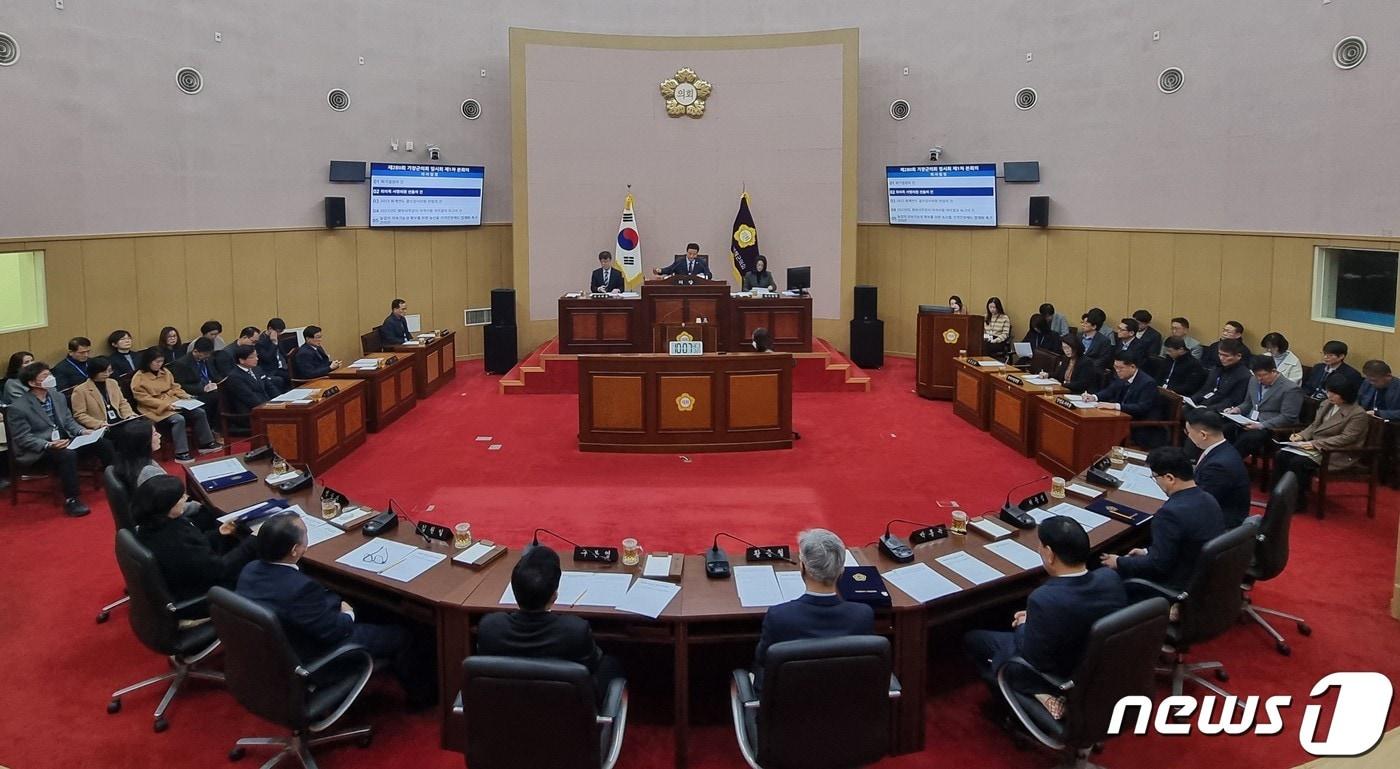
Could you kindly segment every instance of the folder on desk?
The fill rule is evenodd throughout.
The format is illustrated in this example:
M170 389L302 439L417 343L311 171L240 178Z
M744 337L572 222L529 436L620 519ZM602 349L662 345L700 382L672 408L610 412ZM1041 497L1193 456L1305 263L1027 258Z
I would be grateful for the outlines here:
M235 457L190 467L190 473L205 491L212 492L257 481L256 475L250 471Z
M891 606L891 600L889 592L877 568L873 566L847 566L837 580L837 589L842 598L849 601L864 603L877 608Z
M1117 502L1111 502L1104 499L1100 499L1088 504L1087 509L1091 511L1111 518L1120 522L1136 526L1140 525L1150 520L1152 516L1147 513Z

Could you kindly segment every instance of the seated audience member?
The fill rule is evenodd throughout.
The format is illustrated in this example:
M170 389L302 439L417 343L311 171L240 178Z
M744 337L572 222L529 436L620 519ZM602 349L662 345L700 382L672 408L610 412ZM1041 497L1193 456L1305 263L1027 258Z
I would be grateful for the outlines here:
M1237 321L1230 320L1225 323L1220 334L1219 340L1209 345L1202 350L1201 363L1208 369L1219 365L1218 351L1222 342L1232 340L1238 342L1242 351L1242 355L1246 360L1252 357L1251 351L1243 341L1244 326Z
M291 386L290 367L288 361L279 344L280 335L286 331L286 323L280 318L274 317L269 320L265 330L259 339L256 348L258 354L257 365L265 376L271 379L277 394L285 393Z
M161 447L160 433L148 419L139 416L112 428L108 436L112 444L115 456L112 466L119 482L130 496L147 480L153 477L167 475L165 469L153 459L154 455ZM198 502L188 501L185 507L185 513L201 530L210 531L218 529L219 521Z
M23 367L34 361L34 356L29 351L19 351L12 354L7 365L3 385L0 389L0 405L9 406L14 400L23 396L30 389L19 379L19 374Z
M1194 409L1188 412L1186 419L1186 435L1201 452L1195 464L1195 480L1197 485L1215 498L1221 509L1225 526L1230 529L1239 526L1250 514L1251 489L1248 471L1241 456L1225 438L1224 432L1227 421L1217 413L1206 409Z
M1109 367L1113 352L1112 343L1099 332L1103 321L1098 318L1099 313L1086 313L1081 317L1079 345L1082 349L1084 358L1098 370L1103 370Z
M764 618L753 665L755 689L761 688L766 655L770 645L787 641L869 634L873 633L874 610L867 604L845 601L836 591L836 583L844 569L846 549L842 540L826 529L811 529L798 533L799 566L806 589L805 594L793 600L770 607Z
M998 671L1010 658L1021 657L1041 672L1061 678L1068 678L1080 662L1089 630L1096 621L1127 606L1127 598L1120 576L1112 570L1101 568L1090 571L1086 566L1091 554L1089 538L1082 526L1069 517L1056 515L1046 519L1038 526L1039 554L1048 578L1028 596L1026 609L1015 613L1009 631L973 630L964 635L964 647L973 661L979 675L992 691L997 710L1003 707L996 680ZM1019 667L1007 670L1011 686L1022 693L1034 695L1055 693L1043 679Z
M758 327L754 329L752 337L752 345L754 350L760 352L772 352L774 348L774 342L768 329L764 327Z
M68 391L88 378L87 369L87 362L91 352L91 341L85 337L73 337L67 344L68 354L55 368L53 372L57 380L57 389L61 391Z
M1201 360L1203 348L1194 337L1190 336L1190 325L1189 320L1183 317L1174 317L1171 322L1170 336L1178 338L1184 343L1189 354L1197 360Z
M1037 349L1048 350L1060 354L1060 336L1052 332L1044 316L1038 314L1031 317L1030 322L1030 328L1021 341L1031 346L1033 352Z
M130 499L131 520L136 524L135 536L152 554L175 601L180 602L204 596L214 586L235 589L240 571L255 558L256 539L251 536L241 539L235 535L235 523L222 523L216 530L205 532L185 514L189 501L183 480L170 475L157 475L140 484ZM180 614L182 620L208 617L207 605L198 605Z
M167 363L172 363L186 353L186 347L179 332L175 327L168 326L161 329L155 349L159 350ZM139 369L139 358L138 360L138 371Z
M381 345L400 345L413 340L406 320L407 306L407 301L400 298L394 298L391 303L391 311L379 327L378 334ZM620 273L613 272L620 277Z
M960 315L966 313L964 304L960 297L956 295L951 295L948 299L948 305L952 313Z
M235 367L225 379L222 385L226 392L228 411L224 416L230 431L248 435L250 427L249 415L254 408L268 401L280 393L274 381L259 368L259 355L253 347L238 346L234 351Z
M211 340L214 345L214 350L222 350L227 346L222 337L222 326L220 322L216 320L210 320L203 323L200 330L200 335ZM192 340L187 347L186 353L193 351L193 345L195 340Z
M186 411L175 407L175 401L189 399L190 395L176 383L172 374L164 366L164 356L155 348L143 352L140 370L133 376L131 386L138 412L155 423L163 423L168 427L176 453L176 460L182 463L192 462L186 424L193 428L200 453L211 453L224 445L215 438L209 426L208 417L203 407Z
M1204 382L1207 373L1196 358L1191 355L1182 339L1174 336L1168 336L1162 343L1163 357L1155 360L1155 371L1150 372L1162 387L1166 387L1179 395L1193 396Z
M1173 590L1184 590L1190 582L1199 552L1203 544L1226 531L1220 506L1213 496L1197 486L1194 480L1194 465L1184 449L1169 446L1154 449L1149 453L1147 462L1155 482L1169 497L1153 517L1151 547L1137 548L1122 556L1106 554L1100 558L1103 564L1117 571L1124 578L1143 578Z
M305 342L294 354L294 370L298 379L314 379L327 376L331 370L340 367L341 362L330 358L323 348L323 333L321 328L312 324L303 330Z
M1400 419L1400 386L1394 386L1391 368L1386 362L1379 360L1369 360L1363 366L1362 372L1365 378L1359 389L1358 403L1367 413L1389 421Z
M74 388L70 394L71 410L74 417L82 426L90 430L98 430L136 416L113 376L113 368L108 358L97 356L88 361L89 378Z
M1039 315L1045 319L1051 332L1056 335L1056 338L1060 338L1070 333L1070 329L1064 315L1057 312L1053 304L1047 303L1043 303L1039 308Z
M1153 317L1150 311L1141 308L1131 315L1139 324L1138 338L1143 341L1143 347L1148 357L1160 355L1163 341L1162 334L1151 325Z
M518 606L518 611L491 613L482 618L477 633L477 653L484 655L553 659L578 663L587 668L594 678L596 694L601 701L611 680L621 676L621 668L615 659L604 654L595 642L588 621L575 615L553 613L549 608L557 595L561 572L559 555L548 547L534 546L526 549L512 571L510 583Z
M1226 409L1221 413L1243 415L1254 422L1234 430L1232 422L1227 424L1227 433L1236 433L1232 443L1242 456L1261 454L1272 445L1272 429L1298 424L1304 397L1300 387L1282 375L1272 355L1255 355L1252 366L1254 377L1248 384L1246 400L1240 406Z
M1261 339L1261 345L1268 355L1272 356L1281 375L1295 384L1302 384L1303 368L1297 356L1289 350L1289 342L1283 334L1276 332L1270 332Z
M1325 383L1326 401L1320 404L1312 423L1288 438L1296 445L1280 449L1275 456L1275 478L1292 469L1299 478L1299 507L1304 506L1312 477L1321 467L1323 449L1336 450L1360 448L1365 442L1369 426L1367 413L1356 403L1359 387L1343 373L1335 372ZM1336 471L1347 470L1360 459L1355 455L1335 454L1330 457L1329 470Z
M1139 367L1143 367L1151 355L1148 345L1140 337L1141 326L1136 319L1130 317L1121 319L1115 328L1115 343L1113 349L1114 353L1125 353L1131 356Z
M240 346L256 347L260 339L261 331L258 327L248 326L242 328L235 343L221 350L214 351L212 356L213 364L212 372L214 377L213 381L220 382L232 371L236 364L233 354L235 349Z
M433 701L432 654L423 651L406 628L396 625L383 625L357 621L355 610L339 596L302 572L296 565L309 546L305 525L298 515L288 512L266 518L255 538L258 558L245 566L237 579L236 593L262 605L275 614L289 642L302 662L315 660L345 643L362 645L375 659L393 659L395 673L408 696L409 708L416 709Z
M1323 345L1321 363L1312 367L1307 378L1302 385L1305 396L1320 400L1327 398L1327 389L1326 384L1333 374L1340 374L1359 388L1363 379L1362 375L1345 362L1348 352L1348 344L1332 339Z
M761 288L771 292L777 292L776 282L768 267L768 259L760 254L755 260L753 270L745 273L743 277L742 287L743 291L751 291L756 288Z
M985 354L991 356L1003 355L1010 347L1010 339L1012 331L1012 325L1009 316L1005 313L1001 300L997 297L991 297L987 302L984 320L984 328Z
M129 331L122 329L111 332L107 340L108 345L112 352L109 359L114 370L114 376L123 376L133 374L139 366L139 352L133 349L133 338Z
M214 360L213 342L204 336L193 341L188 354L167 367L177 384L186 392L203 403L208 415L217 415L219 399L218 384L221 378Z
M113 456L111 444L104 438L73 451L67 448L72 439L91 432L74 419L62 394L57 392L55 377L46 363L35 361L20 369L18 379L28 390L7 407L5 418L10 460L27 469L40 465L52 466L59 475L65 499L64 505L65 513L74 517L87 515L90 511L80 498L78 460L80 456L97 456L104 467L112 463Z
M1231 407L1237 407L1245 400L1251 375L1247 364L1242 362L1247 352L1238 340L1227 339L1220 342L1215 354L1219 363L1209 370L1200 388L1190 396L1197 407L1207 408L1220 412Z
M1059 381L1072 393L1079 394L1098 388L1100 380L1100 370L1093 360L1084 357L1084 348L1079 337L1072 335L1067 335L1061 339L1061 351L1064 357L1052 377Z
M1099 409L1115 410L1130 414L1134 421L1160 419L1160 398L1156 382L1147 374L1140 369L1136 357L1128 351L1121 350L1115 353L1113 366L1115 375L1114 381L1096 393L1084 396L1087 401L1096 402ZM1147 449L1166 443L1167 437L1162 427L1132 427L1130 437L1134 444Z

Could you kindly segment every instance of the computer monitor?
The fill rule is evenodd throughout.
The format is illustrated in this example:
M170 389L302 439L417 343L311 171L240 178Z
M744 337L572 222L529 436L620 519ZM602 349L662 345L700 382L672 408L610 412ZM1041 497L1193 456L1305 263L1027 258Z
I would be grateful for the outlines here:
M811 266L787 267L787 290L791 292L801 293L805 293L810 286L811 282Z
M931 313L952 314L952 308L947 305L933 305L921 304L918 308L919 313Z

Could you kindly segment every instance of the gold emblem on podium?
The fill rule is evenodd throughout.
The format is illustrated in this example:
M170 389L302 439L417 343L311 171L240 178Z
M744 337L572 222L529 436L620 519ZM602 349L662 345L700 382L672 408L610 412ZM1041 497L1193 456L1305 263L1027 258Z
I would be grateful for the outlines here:
M947 344L956 344L960 337L959 333L955 329L949 328L942 334L943 341Z
M687 393L681 393L675 400L678 411L683 412L689 412L693 411L696 401L695 397Z
M665 102L666 114L671 117L687 116L697 119L703 117L707 100L712 90L711 84L697 76L693 69L686 67L677 70L675 76L661 82L660 90Z
M690 342L694 341L693 335L687 331L682 331L677 334L675 341L682 342Z

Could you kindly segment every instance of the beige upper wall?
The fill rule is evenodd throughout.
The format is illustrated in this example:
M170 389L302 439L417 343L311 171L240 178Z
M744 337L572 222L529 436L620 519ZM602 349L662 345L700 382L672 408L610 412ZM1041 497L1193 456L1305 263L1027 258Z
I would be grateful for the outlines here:
M17 65L0 69L6 142L0 143L0 238L75 234L319 226L324 195L346 195L351 225L367 220L366 188L326 182L328 159L421 160L426 142L441 144L445 160L487 166L486 221L512 221L508 28L514 26L635 35L743 35L853 27L861 29L859 219L885 221L882 165L920 160L933 143L947 147L946 161L1041 160L1043 183L1001 188L1002 221L1024 222L1026 195L1049 194L1054 223L1086 226L1337 233L1389 237L1395 227L1400 157L1386 145L1400 127L1400 100L1385 98L1400 77L1400 16L1391 0L1308 2L1185 0L1168 4L1116 0L1049 4L1015 0L853 3L843 0L732 0L562 4L545 0L423 0L409 5L371 0L193 3L129 0L121 3L8 3L0 14L0 29L17 37L23 53ZM1330 48L1347 33L1367 36L1371 54L1361 67L1346 73L1330 64ZM201 95L185 96L174 87L174 71L185 64L199 67L207 82ZM1186 88L1172 97L1157 92L1155 74L1171 64L1186 70ZM1038 88L1042 103L1026 113L1012 107L1012 95L1023 85ZM334 114L324 101L333 86L350 90L351 110ZM899 96L914 104L909 120L891 121L887 104ZM468 96L483 103L482 119L466 122L456 110ZM416 141L415 154L389 151L390 138Z

